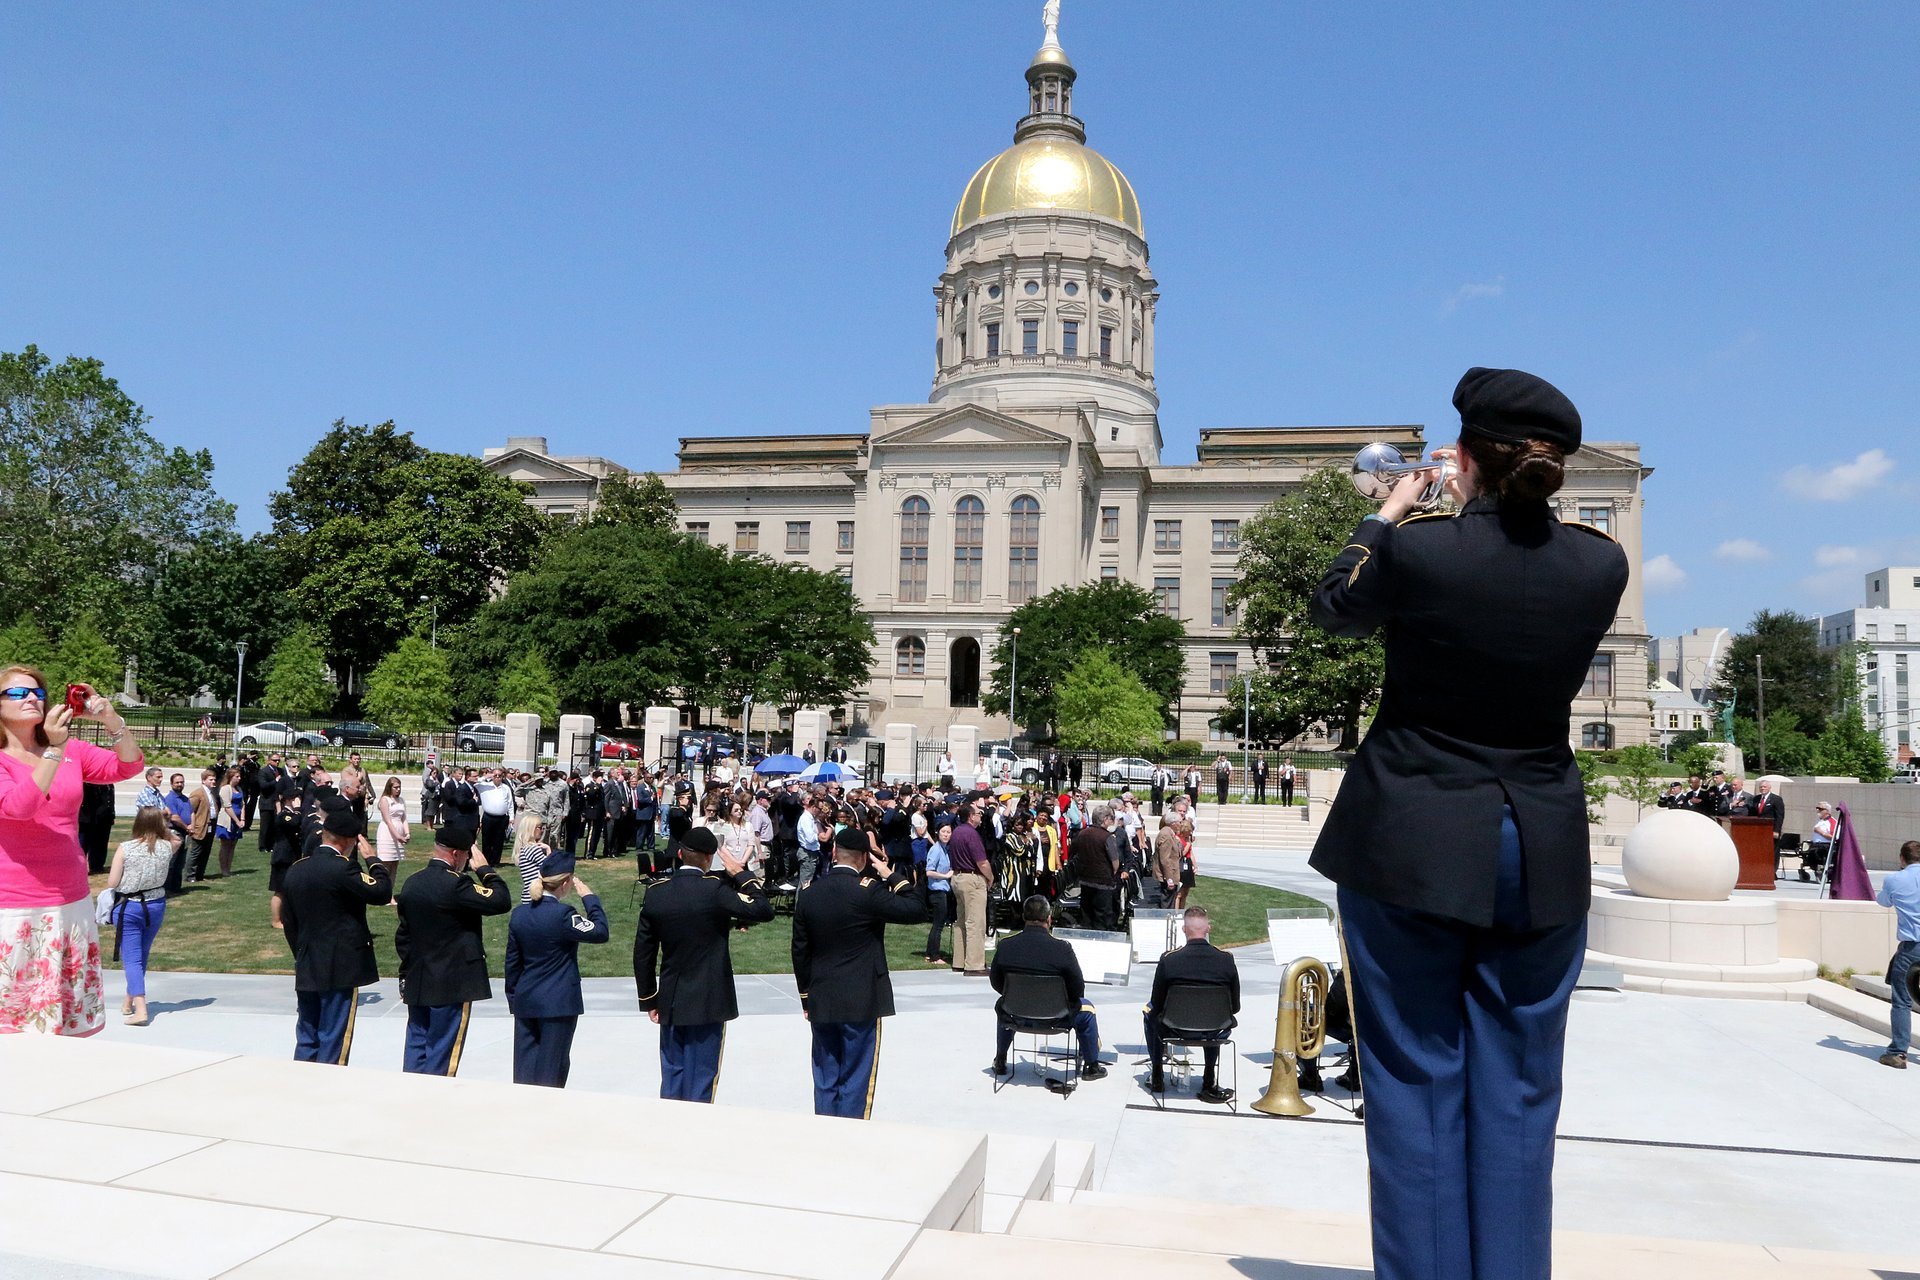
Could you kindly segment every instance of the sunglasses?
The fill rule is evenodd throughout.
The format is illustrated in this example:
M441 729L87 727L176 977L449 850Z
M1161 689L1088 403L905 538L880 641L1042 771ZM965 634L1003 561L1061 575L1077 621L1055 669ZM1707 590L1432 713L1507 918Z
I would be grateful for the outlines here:
M21 701L30 698L34 698L44 702L48 696L44 688L34 687L16 686L0 691L0 697L10 700Z

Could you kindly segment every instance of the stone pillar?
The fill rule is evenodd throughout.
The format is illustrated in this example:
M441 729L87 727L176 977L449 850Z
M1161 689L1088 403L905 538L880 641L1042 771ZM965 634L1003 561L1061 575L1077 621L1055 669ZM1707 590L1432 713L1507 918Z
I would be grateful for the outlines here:
M502 765L511 770L532 770L537 763L541 721L538 715L531 713L510 713L505 718L506 734Z
M830 725L830 714L822 708L797 709L793 715L793 731L792 754L803 757L808 746L814 750L816 760L825 759L825 741Z
M556 759L560 768L570 771L579 767L583 760L589 769L595 764L593 743L596 732L595 718L587 715L563 715L559 718L556 745Z
M964 788L970 786L975 777L979 758L979 727L975 725L951 724L948 728L948 752L954 763L956 784Z
M885 783L902 783L911 785L919 780L915 777L917 761L918 733L916 725L903 723L888 723L884 730L885 753L881 781Z
M669 707L646 707L642 719L642 741L645 764L650 768L663 758L678 760L677 739L679 716L677 709Z

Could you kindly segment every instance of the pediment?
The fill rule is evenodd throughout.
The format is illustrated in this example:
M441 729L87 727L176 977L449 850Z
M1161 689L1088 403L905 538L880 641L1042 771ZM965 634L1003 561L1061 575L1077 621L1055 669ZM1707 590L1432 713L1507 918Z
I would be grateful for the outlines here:
M559 481L593 481L598 478L591 472L562 462L550 456L516 449L485 459L485 464L489 470L507 479L532 483Z
M903 447L1015 447L1064 449L1071 443L1066 436L983 406L963 405L936 414L911 425L872 440L872 449Z

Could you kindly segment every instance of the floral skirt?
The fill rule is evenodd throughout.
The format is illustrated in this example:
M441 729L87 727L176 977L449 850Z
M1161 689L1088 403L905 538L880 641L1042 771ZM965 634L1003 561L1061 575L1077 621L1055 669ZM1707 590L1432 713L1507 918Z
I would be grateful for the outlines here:
M21 1032L89 1037L103 1028L105 1015L98 930L90 897L60 906L0 909L0 1034Z

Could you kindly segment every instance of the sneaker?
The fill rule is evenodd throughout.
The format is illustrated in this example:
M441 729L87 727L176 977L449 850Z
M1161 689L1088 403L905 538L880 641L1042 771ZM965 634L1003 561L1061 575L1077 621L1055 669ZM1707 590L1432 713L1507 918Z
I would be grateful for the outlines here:
M1201 1089L1196 1096L1199 1101L1213 1105L1222 1105L1231 1101L1234 1096L1234 1091L1214 1086L1209 1086Z
M1889 1051L1879 1057L1878 1061L1883 1065L1897 1069L1907 1069L1907 1054Z
M1080 1079L1084 1081L1092 1081L1105 1078L1108 1074L1108 1067L1096 1062L1085 1065L1080 1072Z

